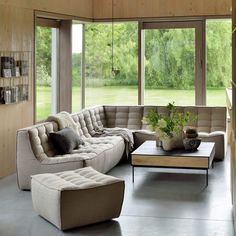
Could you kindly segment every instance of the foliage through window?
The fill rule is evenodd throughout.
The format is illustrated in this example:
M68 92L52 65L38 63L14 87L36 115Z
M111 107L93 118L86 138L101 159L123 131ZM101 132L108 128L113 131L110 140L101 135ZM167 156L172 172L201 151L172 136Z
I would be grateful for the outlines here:
M145 30L145 104L157 104L164 105L169 102L174 100L177 105L195 105L195 28L176 28L174 29L151 29Z
M111 72L112 64L112 37L111 24L107 23L85 23L85 106L90 106L100 104L126 104L137 105L138 101L138 23L128 22L130 23L114 23L114 66L118 69L118 73L114 77ZM145 104L166 104L174 99L177 105L194 105L195 88L195 36L194 29L186 29L171 29L145 30ZM207 95L207 105L225 105L225 88L229 86L231 82L232 66L231 47L232 49L231 34L231 19L206 20L207 71L206 75ZM44 27L36 27L36 72L37 76L36 85L37 92L36 97L37 102L36 107L37 120L42 120L52 111L52 86L51 71L52 59L51 55L52 51L52 29ZM81 102L81 63L82 51L72 54L72 111L79 111ZM82 43L81 34L77 35L77 43L81 48Z
M47 118L47 116L51 113L52 109L52 80L51 71L52 55L51 57L52 51L52 28L46 27L41 27L37 26L36 29L36 121L41 121Z
M81 90L82 70L82 60L83 40L83 25L75 21L73 21L72 28L72 112L78 112L81 108Z
M86 76L86 91L85 89L86 97L86 106L89 106L99 104L129 104L134 105L138 103L138 28L137 23L114 23L114 67L118 69L118 71L114 77L112 74L112 31L111 24L86 24L85 56L86 66L85 70Z
M222 19L218 20L207 20L206 25L206 31L207 53L207 72L206 76L207 92L207 105L221 105L225 106L226 104L225 88L229 87L231 86L232 74L232 23L231 19Z

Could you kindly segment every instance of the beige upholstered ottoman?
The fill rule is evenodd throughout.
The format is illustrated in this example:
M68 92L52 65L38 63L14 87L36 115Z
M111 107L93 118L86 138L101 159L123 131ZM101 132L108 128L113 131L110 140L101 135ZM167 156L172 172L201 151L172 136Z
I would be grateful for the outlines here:
M124 191L124 181L120 179L100 173L90 167L86 167L72 171L68 171L56 173L41 174L32 176L31 181L31 185L32 199L34 208L37 213L62 230L64 230L93 223L99 222L119 217L123 203Z

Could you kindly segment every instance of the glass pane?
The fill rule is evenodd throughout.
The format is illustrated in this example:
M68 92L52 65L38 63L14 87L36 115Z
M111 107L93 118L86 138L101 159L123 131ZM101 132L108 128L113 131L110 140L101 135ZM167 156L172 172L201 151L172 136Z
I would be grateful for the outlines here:
M81 68L82 59L83 35L83 29L82 24L76 23L78 22L73 22L72 29L72 112L78 112L81 108L81 84L82 72Z
M206 32L207 54L207 73L206 77L207 89L207 105L218 106L226 106L226 93L225 88L231 86L232 74L232 32L232 23L231 19L222 19L218 20L207 20L206 27Z
M112 74L112 24L86 24L85 56L86 66L85 72L86 82L85 98L86 107L101 104L125 104L136 105L138 102L138 28L137 23L116 23L114 26L114 58L114 67L117 69L115 75Z
M52 82L51 71L52 49L52 29L45 27L36 27L36 121L40 121L46 119L52 110L52 98L51 100L52 92Z
M195 105L195 31L194 27L189 29L157 29L145 30L145 99L144 103L147 104L164 105L174 101L176 105Z

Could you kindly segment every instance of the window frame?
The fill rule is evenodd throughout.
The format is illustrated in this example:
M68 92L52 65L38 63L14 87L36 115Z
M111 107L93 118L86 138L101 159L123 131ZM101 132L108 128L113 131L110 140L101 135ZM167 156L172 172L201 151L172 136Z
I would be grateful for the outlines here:
M62 22L53 19L49 19L38 17L36 17L35 27L35 33L36 31L37 26L38 27L42 27L51 28L52 30L52 44L51 51L52 60L51 65L52 69L51 70L52 84L51 88L52 92L51 103L52 101L51 112L53 113L57 113L59 105L59 62L58 64L59 58L59 37L60 23ZM34 92L34 123L41 122L41 120L37 120L37 78L36 61L37 63L36 56L36 52L35 54L34 62L35 66L34 65L35 69ZM35 52L36 50L36 42L35 44ZM36 33L35 34L35 38L36 37Z
M138 95L138 105L144 105L144 93L145 89L144 78L145 75L144 70L144 29L153 28L159 27L164 28L174 28L179 27L192 28L193 25L196 25L196 61L195 71L196 75L195 84L195 105L206 105L207 99L206 77L207 73L206 68L206 21L210 19L230 19L231 17L227 15L223 16L216 16L194 17L183 17L163 18L143 19L145 18L134 19L114 20L118 23L120 22L124 23L130 21L138 23ZM60 20L71 20L69 21L78 20L83 24L83 36L82 69L81 92L81 109L85 108L86 91L85 90L85 51L86 37L84 24L89 23L110 23L110 21L94 21L82 18L48 13L47 12L35 11L35 24L34 31L37 26L43 26L60 27ZM66 101L63 107L60 104L60 95L63 84L59 78L58 106L57 111L59 112L64 106L68 110L72 109L72 102ZM36 120L36 79L34 79L34 89L33 87L34 95L34 124ZM64 81L67 84L66 89L67 96L72 100L72 87ZM34 53L34 57L33 61L35 66L35 50ZM36 78L36 70L34 70L34 78ZM34 37L34 43L35 41L35 35Z
M187 21L181 20L177 21L167 21L145 22L141 22L139 29L139 39L140 37L139 44L140 42L139 49L139 67L140 65L139 72L140 72L139 77L139 90L144 91L145 89L145 67L144 63L145 45L145 30L156 29L180 29L195 28L195 105L206 105L206 89L205 68L206 70L205 62L206 64L205 55L205 49L204 24L204 20L189 20ZM144 105L144 93L145 92L140 92L139 105Z

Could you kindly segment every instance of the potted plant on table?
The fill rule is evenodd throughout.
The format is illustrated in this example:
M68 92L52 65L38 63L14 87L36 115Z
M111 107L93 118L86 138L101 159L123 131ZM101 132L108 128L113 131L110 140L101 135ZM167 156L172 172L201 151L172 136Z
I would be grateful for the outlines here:
M183 148L183 129L185 125L189 122L194 120L195 118L194 114L193 114L189 112L178 112L176 106L175 106L173 101L173 103L169 103L166 107L167 108L167 112L166 114L158 113L158 112L154 110L150 110L148 114L143 118L143 122L148 125L149 128L156 133L157 137L157 139L161 141L162 142L162 146L164 150L169 151L175 148Z

